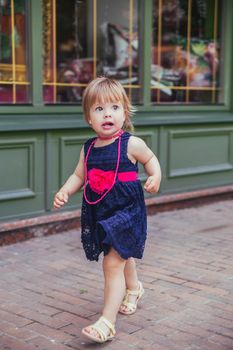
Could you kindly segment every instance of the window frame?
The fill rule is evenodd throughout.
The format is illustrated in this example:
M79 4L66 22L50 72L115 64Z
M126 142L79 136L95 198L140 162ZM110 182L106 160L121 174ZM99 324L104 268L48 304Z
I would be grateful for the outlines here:
M151 104L151 91L150 87L151 71L151 56L152 22L152 16L153 0L141 1L142 23L145 23L142 29L142 47L141 62L143 62L141 75L142 81L142 99L143 105L136 105L138 112L146 112L153 113L154 118L164 113L169 115L174 112L184 113L188 116L190 113L199 115L199 112L233 112L233 103L230 92L233 86L232 81L233 72L232 68L233 62L233 20L233 2L230 0L226 0L226 19L224 23L224 27L225 39L223 56L224 60L223 74L224 78L224 103L217 105L200 105L190 104L186 105L180 104ZM29 59L31 63L31 95L32 103L24 105L19 104L11 105L0 105L0 115L10 115L50 115L55 117L58 115L77 115L82 114L82 107L79 105L44 105L43 98L43 76L42 72L43 66L43 59L42 55L43 47L43 19L42 15L43 11L43 5L42 1L35 1L29 0L30 13L29 30L30 50L29 55Z

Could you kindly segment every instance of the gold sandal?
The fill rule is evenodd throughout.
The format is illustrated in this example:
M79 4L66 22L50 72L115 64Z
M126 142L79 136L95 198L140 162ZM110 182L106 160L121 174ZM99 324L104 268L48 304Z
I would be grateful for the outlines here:
M139 280L138 285L139 283L139 288L136 290L131 290L127 289L126 292L126 294L121 305L121 307L124 306L126 306L128 310L127 311L119 310L119 313L126 315L130 315L136 312L137 308L137 305L139 301L145 292L141 282ZM130 296L135 296L137 297L134 303L128 301L129 297Z
M103 343L109 340L112 340L114 337L116 333L114 325L104 317L102 315L98 320L98 321L93 324L88 327L90 327L98 333L99 337L97 336L91 335L93 334L86 332L84 327L82 330L82 334L83 334L90 339L94 341L99 343ZM103 328L103 324L107 327L109 331L107 333ZM101 326L102 324L102 328Z

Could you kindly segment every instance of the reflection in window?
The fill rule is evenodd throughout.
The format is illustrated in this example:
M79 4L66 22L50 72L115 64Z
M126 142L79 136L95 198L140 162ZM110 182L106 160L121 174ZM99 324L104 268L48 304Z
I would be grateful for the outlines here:
M27 67L27 39L26 6L27 0L1 0L0 3L0 103L5 104L10 104L29 103L30 101L29 78L28 80L29 73Z
M43 33L44 55L44 103L80 103L83 91L89 81L95 77L101 75L105 75L119 80L126 88L133 102L140 102L140 92L138 62L138 54L139 50L138 45L138 0L103 0L99 1L93 0L78 1L74 0L65 1L61 0L43 0Z
M152 102L157 103L171 102L176 103L191 103L214 104L223 102L223 82L222 76L223 72L220 69L220 58L223 52L221 37L221 20L223 13L223 7L225 0L221 1L215 0L153 0L153 30L152 63L151 71L152 77L152 84L151 88L152 94Z

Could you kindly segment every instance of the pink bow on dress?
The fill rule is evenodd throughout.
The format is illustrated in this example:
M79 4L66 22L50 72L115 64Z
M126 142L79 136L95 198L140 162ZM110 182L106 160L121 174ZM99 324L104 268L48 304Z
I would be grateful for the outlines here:
M90 170L89 169L88 174L89 184L92 190L97 193L101 195L104 191L109 189L113 185L114 179L115 174L114 171L105 171L100 169L96 169L94 168Z

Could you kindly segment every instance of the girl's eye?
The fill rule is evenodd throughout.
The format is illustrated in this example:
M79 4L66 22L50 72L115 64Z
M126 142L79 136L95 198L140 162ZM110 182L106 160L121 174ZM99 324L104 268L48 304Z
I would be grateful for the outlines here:
M104 109L100 106L99 106L94 109L97 111L102 111Z
M113 105L113 109L116 110L120 107L117 105Z

